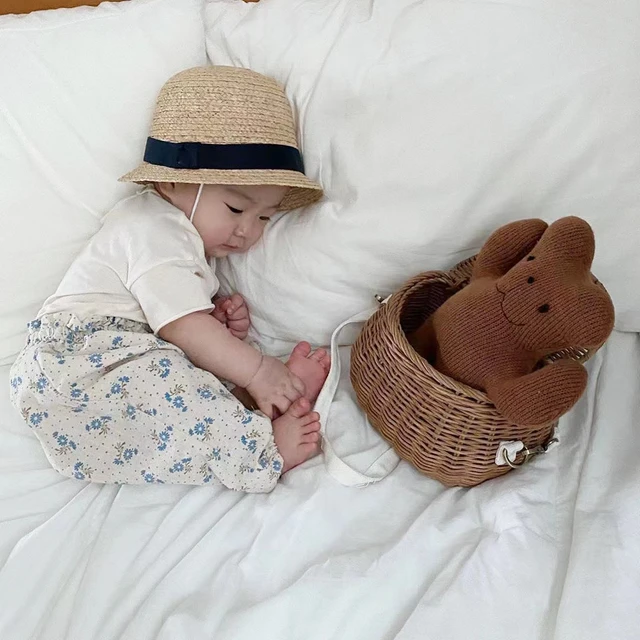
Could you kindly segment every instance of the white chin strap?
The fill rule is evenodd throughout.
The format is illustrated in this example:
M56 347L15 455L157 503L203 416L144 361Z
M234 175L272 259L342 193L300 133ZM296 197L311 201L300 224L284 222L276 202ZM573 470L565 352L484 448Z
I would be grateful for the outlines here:
M205 184L200 184L198 190L190 215L190 222L194 222L193 221L198 204L201 196L204 185Z

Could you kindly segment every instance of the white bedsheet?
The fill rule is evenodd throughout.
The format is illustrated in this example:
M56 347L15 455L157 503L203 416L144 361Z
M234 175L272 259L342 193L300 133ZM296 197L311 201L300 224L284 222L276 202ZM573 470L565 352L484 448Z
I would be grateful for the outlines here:
M295 471L270 495L242 495L214 487L119 487L93 485L63 478L50 470L34 436L23 425L8 403L6 367L0 377L0 636L4 640L244 640L414 639L455 640L482 639L630 640L638 637L640 626L640 403L640 340L637 334L616 333L592 363L588 394L561 425L561 445L523 470L470 490L445 489L403 464L380 484L364 489L346 489L328 478L319 459Z

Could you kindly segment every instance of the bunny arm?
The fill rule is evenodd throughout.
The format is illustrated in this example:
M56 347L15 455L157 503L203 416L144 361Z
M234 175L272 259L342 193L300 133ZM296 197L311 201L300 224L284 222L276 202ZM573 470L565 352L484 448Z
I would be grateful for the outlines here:
M588 377L586 369L578 362L566 359L554 362L527 375L487 384L487 394L498 410L507 420L520 426L539 426L551 423L572 408L585 390Z
M533 249L547 229L548 224L539 219L529 219L518 221L505 225L494 232L485 243L477 256L473 271L473 278L491 277L498 278L504 275Z

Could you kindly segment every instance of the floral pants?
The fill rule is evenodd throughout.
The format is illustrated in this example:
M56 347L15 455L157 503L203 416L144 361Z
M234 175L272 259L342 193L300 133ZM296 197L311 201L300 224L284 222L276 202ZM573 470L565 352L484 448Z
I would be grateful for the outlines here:
M145 483L204 484L217 481L232 489L249 492L267 492L273 489L280 475L283 462L274 442L271 421L263 414L249 411L209 372L196 368L177 347L156 337L146 324L113 317L97 317L81 320L71 314L51 314L29 324L29 341L13 366L11 373L11 400L39 439L52 466L65 476L102 483L132 484Z

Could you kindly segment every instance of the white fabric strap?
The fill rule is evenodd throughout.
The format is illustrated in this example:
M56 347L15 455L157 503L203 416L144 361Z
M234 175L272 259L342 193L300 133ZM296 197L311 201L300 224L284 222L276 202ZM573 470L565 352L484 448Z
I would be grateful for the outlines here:
M189 220L192 222L201 196L204 185L205 184L200 184L198 190L193 206L191 212Z
M397 465L400 459L394 450L390 447L368 467L365 474L357 471L344 462L334 451L327 434L329 413L340 379L341 367L338 347L339 343L338 339L342 330L348 325L366 321L380 307L376 307L359 313L346 320L334 330L331 340L331 368L326 381L316 402L314 409L320 416L322 440L322 448L324 453L326 469L331 476L345 486L362 487L378 482L387 476Z

